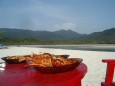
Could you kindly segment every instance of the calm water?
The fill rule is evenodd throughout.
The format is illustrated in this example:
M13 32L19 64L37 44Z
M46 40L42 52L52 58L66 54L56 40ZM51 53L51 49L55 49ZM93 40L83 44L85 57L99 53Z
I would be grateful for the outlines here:
M51 48L60 49L64 49L77 50L84 50L97 51L104 51L111 52L115 52L115 44L111 45L105 45L107 44L103 45L23 45L29 47L43 48Z

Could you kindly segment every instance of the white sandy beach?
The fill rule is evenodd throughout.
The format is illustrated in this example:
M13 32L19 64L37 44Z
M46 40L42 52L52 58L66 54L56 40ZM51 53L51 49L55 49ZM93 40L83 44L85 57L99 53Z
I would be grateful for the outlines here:
M106 70L106 63L102 63L102 59L115 59L115 52L110 52L90 51L74 50L70 50L54 49L42 48L38 48L22 47L8 47L8 49L0 49L0 58L2 57L16 55L32 54L30 53L34 52L32 53L36 53L38 54L42 52L43 53L61 54L67 54L71 56L69 57L75 58L73 57L77 58L75 57L81 58L83 59L83 63L85 63L87 65L88 69L88 71L86 75L82 81L82 85L85 86L100 86L100 84L103 80L104 81ZM0 62L2 62L4 61L0 59ZM115 78L114 79L115 81Z

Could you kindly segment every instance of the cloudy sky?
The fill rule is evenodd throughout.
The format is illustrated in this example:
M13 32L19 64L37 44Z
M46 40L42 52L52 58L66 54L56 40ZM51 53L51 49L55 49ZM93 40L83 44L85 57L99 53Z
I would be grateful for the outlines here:
M67 30L70 29L77 32L82 33L90 33L99 31L103 31L103 30L115 27L115 0L0 0L0 28L16 28L34 30L41 30L54 31L58 30L63 29Z

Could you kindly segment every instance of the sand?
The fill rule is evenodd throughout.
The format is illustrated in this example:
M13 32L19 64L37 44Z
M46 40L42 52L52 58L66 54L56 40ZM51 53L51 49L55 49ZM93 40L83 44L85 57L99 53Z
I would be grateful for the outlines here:
M39 54L40 53L45 53L60 54L68 54L70 55L69 58L72 58L70 57L75 58L73 57L78 58L76 57L81 58L83 59L83 63L85 63L87 65L88 69L88 71L84 78L83 77L82 84L84 86L100 86L100 84L103 80L104 82L106 71L106 63L102 63L102 59L115 59L115 52L110 52L94 51L90 51L76 50L72 50L56 49L41 48L37 48L23 47L8 47L8 49L0 49L0 58L2 57L16 55L22 55L31 54L32 52L35 53ZM0 62L4 62L4 61L0 59ZM114 79L115 81L115 78Z

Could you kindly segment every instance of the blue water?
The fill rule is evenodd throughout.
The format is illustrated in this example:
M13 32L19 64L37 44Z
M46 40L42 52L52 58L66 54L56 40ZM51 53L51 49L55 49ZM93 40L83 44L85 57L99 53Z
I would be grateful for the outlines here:
M77 50L84 50L97 51L104 51L111 52L115 52L115 45L109 45L105 44L107 45L27 45L25 46L31 47L44 48L51 48L55 49L53 48L58 49L64 49Z

